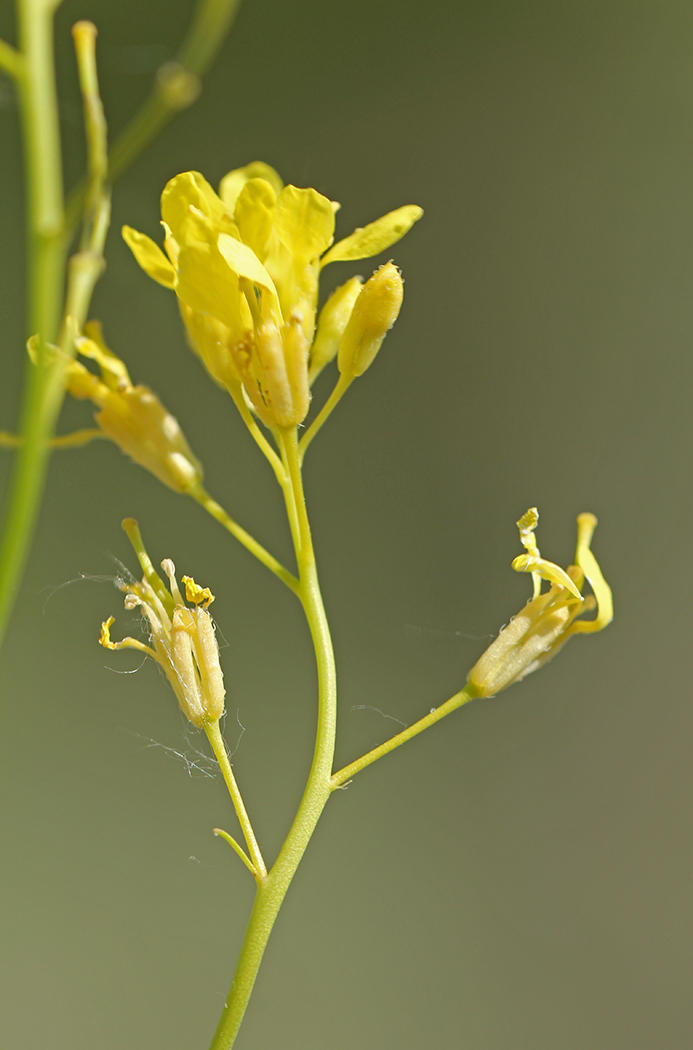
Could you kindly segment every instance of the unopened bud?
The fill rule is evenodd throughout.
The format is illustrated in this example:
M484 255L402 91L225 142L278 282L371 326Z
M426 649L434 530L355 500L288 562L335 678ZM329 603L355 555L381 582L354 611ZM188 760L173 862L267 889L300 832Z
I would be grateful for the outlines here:
M338 288L329 298L320 312L315 339L311 350L309 375L311 383L334 358L337 354L338 348L356 301L362 289L362 278L355 276Z
M338 366L342 374L360 377L372 363L388 330L392 327L399 313L403 297L403 282L399 270L389 261L379 268L364 286L355 304L340 343L338 353Z

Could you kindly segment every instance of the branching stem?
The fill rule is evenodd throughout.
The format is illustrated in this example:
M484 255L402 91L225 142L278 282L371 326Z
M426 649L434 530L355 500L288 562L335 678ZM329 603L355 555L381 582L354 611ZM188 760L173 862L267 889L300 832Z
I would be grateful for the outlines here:
M198 485L188 493L213 517L237 539L241 544L295 593L299 594L299 580L232 518L226 512L206 491L202 486Z
M316 739L313 759L305 790L293 823L276 861L266 878L258 882L256 898L229 994L209 1050L231 1050L246 1009L269 936L285 895L331 792L330 782L336 731L336 676L331 639L320 592L300 470L296 429L277 430L277 438L288 473L288 480L284 489L288 512L295 521L294 541L300 581L299 594L314 644L318 676L318 713Z
M324 406L299 442L299 462L302 463L308 447L354 379L352 375L341 374L338 381Z
M241 795L237 785L219 726L218 720L204 726L205 731L220 768L231 797L246 843L257 880L263 880L267 874L267 869Z
M332 775L330 782L332 791L341 787L361 770L414 737L426 729L473 699L477 695L473 687L468 685L439 707L434 709L430 713L387 741Z

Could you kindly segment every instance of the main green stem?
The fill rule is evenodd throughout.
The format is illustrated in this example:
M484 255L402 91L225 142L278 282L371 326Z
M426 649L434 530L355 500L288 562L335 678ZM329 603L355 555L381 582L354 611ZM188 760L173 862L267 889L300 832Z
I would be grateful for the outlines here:
M8 508L0 551L0 640L3 635L26 560L38 513L49 453L49 441L62 400L54 395L46 344L56 341L62 306L65 248L63 238L63 198L58 115L53 56L53 3L43 0L18 0L17 11L20 47L24 58L22 75L18 81L27 172L28 336L39 334L40 340L38 365L27 361L25 390L20 423L22 442L14 462L8 497Z
M331 792L331 778L336 732L336 674L330 633L320 592L299 464L296 430L278 431L278 437L289 477L284 493L290 518L295 507L298 526L294 536L300 583L298 593L304 609L315 651L318 677L318 714L315 749L306 787L293 823L275 863L267 876L257 880L257 893L231 987L210 1050L230 1050L240 1027L254 984L267 942L283 900Z

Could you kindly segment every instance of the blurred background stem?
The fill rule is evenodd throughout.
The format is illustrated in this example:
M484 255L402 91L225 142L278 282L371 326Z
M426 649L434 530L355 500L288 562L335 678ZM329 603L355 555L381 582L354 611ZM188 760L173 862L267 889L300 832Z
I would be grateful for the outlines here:
M63 192L59 126L53 52L53 15L55 4L42 0L17 0L17 14L20 50L24 58L21 73L17 78L25 156L27 225L27 338L38 334L36 362L27 359L20 422L21 443L13 465L0 550L0 641L3 636L20 581L39 510L49 454L49 444L63 399L59 391L52 389L48 344L56 342L62 309L65 258Z
M241 0L200 0L196 8L191 26L174 60L163 64L158 70L153 88L148 98L117 138L109 155L108 180L111 184L119 177L177 113L189 107L198 98L201 88L200 79L212 64L231 26ZM71 194L66 207L66 220L68 229L72 229L79 219L86 191L86 182L82 182Z
M0 543L0 642L2 641L23 573L40 508L52 438L65 394L60 371L48 346L58 340L63 308L66 257L73 228L86 208L84 237L72 269L80 303L79 318L71 311L73 329L86 321L93 287L102 270L101 258L107 223L107 195L103 188L105 165L109 185L122 173L174 114L193 103L201 91L199 79L215 58L238 8L239 0L199 0L189 32L175 61L160 67L152 94L118 138L113 152L96 173L94 167L96 130L92 120L91 138L87 119L87 135L90 145L90 175L72 194L66 209L64 200L53 40L53 14L60 0L17 0L18 51L5 44L0 55L3 69L15 79L20 100L26 171L27 232L27 338L36 337L34 360L27 359L19 425L19 443L11 475ZM90 100L85 93L85 106L89 112ZM94 243L84 251L90 237ZM64 324L61 345L66 339Z

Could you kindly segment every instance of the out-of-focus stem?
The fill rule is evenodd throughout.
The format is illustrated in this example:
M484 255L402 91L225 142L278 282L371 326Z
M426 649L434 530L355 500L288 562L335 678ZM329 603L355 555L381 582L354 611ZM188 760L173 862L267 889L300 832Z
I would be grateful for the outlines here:
M37 359L26 363L24 393L19 426L22 442L13 465L0 550L0 640L3 635L23 571L38 513L49 453L49 444L62 400L54 396L51 380L53 372L48 345L56 341L60 320L64 277L63 198L58 115L53 56L53 4L44 0L17 0L17 15L23 74L17 79L26 164L28 269L27 276L27 336L38 335Z
M0 69L17 80L22 75L24 67L23 55L5 41L0 39Z
M200 80L215 58L230 28L241 0L199 0L190 29L180 48L174 61L165 63L159 70L150 96L117 138L110 154L107 180L112 184L132 163L176 113L189 107L199 95L201 88ZM67 206L66 217L68 231L78 222L82 209L86 186L82 182L70 195Z

